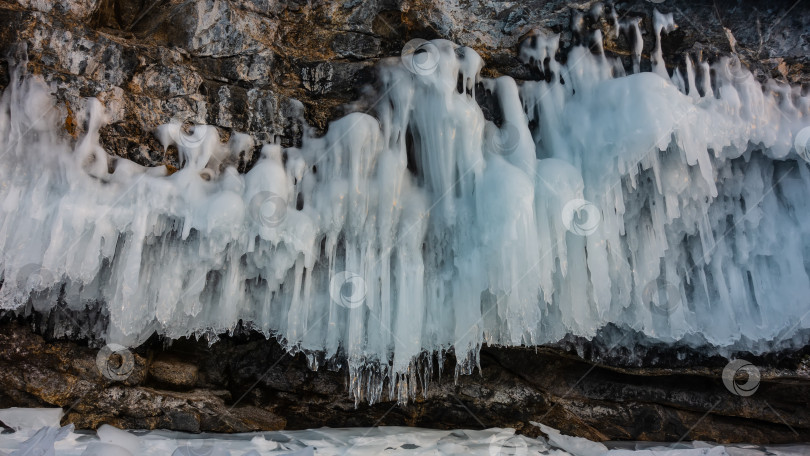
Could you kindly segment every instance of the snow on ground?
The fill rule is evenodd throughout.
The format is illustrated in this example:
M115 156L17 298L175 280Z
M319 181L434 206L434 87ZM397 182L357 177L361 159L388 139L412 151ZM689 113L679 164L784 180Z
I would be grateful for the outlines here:
M810 454L810 445L759 446L755 445L717 445L704 442L685 442L677 444L643 442L599 443L580 438L562 435L554 429L534 422L548 438L534 439L515 434L514 429L460 430L436 430L402 427L349 428L327 428L293 431L264 432L237 434L194 434L166 431L125 431L104 424L96 432L74 431L72 424L59 428L59 413L46 409L9 409L0 411L3 422L17 431L0 433L0 456L244 456L277 455L299 456L332 455L372 456L381 455L466 455L499 456L504 455L605 456L797 456ZM31 427L32 423L50 424L43 427Z

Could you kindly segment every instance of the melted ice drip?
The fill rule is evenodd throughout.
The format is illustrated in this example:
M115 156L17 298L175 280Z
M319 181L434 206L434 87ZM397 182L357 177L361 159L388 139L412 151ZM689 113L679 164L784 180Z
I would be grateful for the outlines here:
M304 139L301 149L264 145L259 162L243 176L227 165L231 157L254 146L249 136L236 134L224 145L213 127L197 126L189 133L171 123L155 131L163 146L177 145L184 167L172 175L109 156L97 143L105 112L98 101L89 100L89 134L73 148L58 137L58 114L43 82L15 71L0 110L0 177L0 239L4 277L1 306L14 309L29 303L42 312L61 302L73 309L103 301L109 314L107 340L135 346L156 331L169 337L211 335L231 330L241 321L284 340L288 348L348 358L352 393L357 400L379 401L386 381L389 397L404 401L424 385L432 366L418 363L420 353L455 349L458 373L471 373L481 344L533 345L556 341L568 334L590 337L610 322L664 341L704 340L717 346L781 341L808 327L810 225L807 221L810 172L793 137L809 123L810 103L793 88L770 82L763 88L738 62L726 59L714 64L715 78L704 61L667 77L660 51L655 51L655 72L625 75L620 62L574 47L564 66L554 60L559 38L538 37L525 43L520 56L547 73L545 81L481 78L482 59L471 49L441 40L423 43L424 51L380 64L381 97L375 117L354 113L332 123L325 137ZM497 102L499 125L486 119L473 94L479 81ZM670 30L671 18L657 17L656 32Z

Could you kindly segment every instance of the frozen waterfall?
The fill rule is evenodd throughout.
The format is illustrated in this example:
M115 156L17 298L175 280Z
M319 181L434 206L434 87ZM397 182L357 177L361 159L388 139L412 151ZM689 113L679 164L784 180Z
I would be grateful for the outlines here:
M105 107L90 98L87 135L73 145L61 132L62 113L42 79L23 74L24 62L12 66L11 82L0 101L0 242L2 281L1 308L46 312L58 305L77 310L103 302L110 324L101 330L108 342L134 347L155 332L170 337L217 335L243 323L282 340L289 349L348 359L352 392L358 400L409 399L425 381L419 355L455 349L459 374L473 371L481 345L535 345L557 341L569 334L592 337L609 323L666 342L701 340L716 346L764 347L791 338L810 325L810 170L806 161L810 136L810 99L797 89L771 81L762 85L733 58L710 63L692 60L669 76L657 45L651 72L627 74L619 61L581 47L572 48L564 64L555 61L559 37L537 34L523 43L519 57L544 72L544 80L518 83L510 77L481 78L482 59L474 50L442 40L410 42L402 56L378 64L378 101L372 114L354 113L332 122L324 137L304 137L300 149L263 144L259 161L244 175L235 171L233 157L256 146L250 136L233 133L225 144L214 127L165 124L154 132L165 148L176 145L184 166L175 173L109 156L98 143ZM486 117L476 97L486 97L494 107L494 122ZM667 31L672 21L659 14L655 30Z

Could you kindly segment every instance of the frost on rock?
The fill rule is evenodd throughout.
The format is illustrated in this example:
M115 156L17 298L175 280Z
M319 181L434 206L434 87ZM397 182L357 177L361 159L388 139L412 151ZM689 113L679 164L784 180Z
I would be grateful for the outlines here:
M403 402L424 387L432 362L420 354L456 350L457 373L472 372L480 345L534 345L557 341L569 334L591 338L609 323L667 343L679 341L766 350L808 328L810 226L807 222L810 172L806 163L810 102L797 88L770 82L762 86L734 59L692 63L668 76L659 48L654 53L655 72L626 74L619 62L582 47L572 48L564 65L554 60L559 39L537 36L525 42L519 56L546 72L544 80L517 83L509 77L481 78L482 60L474 50L442 40L427 41L379 65L379 100L374 117L356 112L333 122L324 137L305 137L300 149L264 144L259 162L245 174L236 173L232 157L253 147L252 139L238 133L222 144L214 127L165 124L155 132L163 147L177 147L184 167L174 174L109 156L98 143L105 110L97 100L88 100L88 134L73 147L59 135L59 113L44 82L14 66L0 111L0 245L3 279L0 307L46 311L58 304L74 311L103 302L110 319L103 336L110 342L133 347L155 332L170 337L213 335L232 330L241 322L284 341L288 349L320 354L311 361L338 356L348 359L352 394L359 400L377 401L384 393ZM496 108L495 122L487 119L475 97L477 85ZM672 30L671 17L656 17L656 32Z

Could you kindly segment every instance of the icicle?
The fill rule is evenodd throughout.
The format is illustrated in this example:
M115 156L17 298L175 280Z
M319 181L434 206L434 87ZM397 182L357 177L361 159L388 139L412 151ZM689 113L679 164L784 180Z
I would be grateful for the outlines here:
M4 308L50 310L62 291L72 309L103 302L111 320L104 337L122 345L140 344L155 331L170 338L194 335L214 339L244 323L284 340L288 349L305 353L311 368L346 359L351 393L357 402L389 398L404 402L428 386L434 351L441 372L446 351L454 351L456 376L474 372L482 344L535 345L559 340L568 334L590 337L609 324L669 342L698 335L715 346L761 345L810 326L802 296L810 295L810 281L803 267L810 237L809 174L802 159L807 157L810 102L797 89L770 83L765 91L736 59L717 61L713 91L709 65L686 58L686 69L666 78L659 33L674 28L671 16L655 13L654 73L639 73L642 44L638 18L621 23L632 44L634 74L626 77L619 61L583 47L571 48L565 66L556 61L560 38L536 32L520 46L520 58L543 72L543 80L518 83L510 77L481 78L482 59L476 52L444 40L410 42L402 57L381 62L378 76L385 91L374 115L355 113L332 122L324 137L305 136L300 148L282 149L278 143L264 144L256 164L245 175L235 172L240 160L248 161L256 145L251 137L236 132L223 144L215 127L169 123L154 131L163 148L178 147L183 168L170 176L163 167L151 169L108 155L98 143L105 112L98 101L90 100L88 134L72 148L61 136L49 88L36 77L21 78L17 68L0 103L0 198L1 304ZM478 81L487 89L487 100L472 97ZM486 119L479 101L497 111Z

